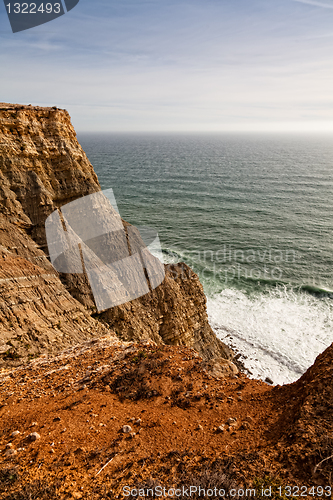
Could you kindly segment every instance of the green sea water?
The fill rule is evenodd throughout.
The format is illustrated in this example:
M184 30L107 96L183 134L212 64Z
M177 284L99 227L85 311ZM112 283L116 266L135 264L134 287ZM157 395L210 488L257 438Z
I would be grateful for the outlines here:
M79 139L98 176L103 189L113 188L121 216L134 225L152 227L158 230L165 262L185 261L198 273L208 299L208 309L211 323L218 335L243 353L249 369L256 376L270 375L279 383L296 379L313 361L315 356L333 341L333 312L332 308L333 286L333 177L333 136L309 136L217 134L80 134Z

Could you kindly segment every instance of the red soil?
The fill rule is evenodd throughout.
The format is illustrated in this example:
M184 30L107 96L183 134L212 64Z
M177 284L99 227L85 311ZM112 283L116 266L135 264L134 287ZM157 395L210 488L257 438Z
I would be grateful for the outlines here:
M0 447L0 499L83 498L125 498L123 488L126 484L134 487L160 484L167 487L195 484L210 486L245 488L261 484L310 486L330 484L333 460L327 459L314 471L319 462L333 454L333 411L332 369L333 347L328 348L297 383L281 387L272 387L260 381L248 379L244 374L222 379L210 375L200 357L191 349L182 347L158 346L152 343L124 343L111 338L103 338L70 349L53 359L42 358L12 371L0 371L0 412L1 424ZM41 437L33 442L27 436L36 431ZM123 425L131 426L131 433L123 433ZM229 417L236 420L231 426L227 424ZM15 437L10 437L13 431L21 432ZM8 449L16 450L9 457ZM307 498L318 498L310 494Z

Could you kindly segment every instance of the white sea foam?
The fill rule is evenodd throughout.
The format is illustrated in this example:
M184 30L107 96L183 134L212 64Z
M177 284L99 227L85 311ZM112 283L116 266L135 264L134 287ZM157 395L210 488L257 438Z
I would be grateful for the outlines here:
M323 298L318 298L306 293L284 288L278 288L252 298L235 289L226 289L219 294L207 299L208 312L210 323L217 335L222 341L242 354L241 359L254 378L271 378L275 384L283 384L295 381L312 365L317 355L324 351L333 341L333 300L327 297Z

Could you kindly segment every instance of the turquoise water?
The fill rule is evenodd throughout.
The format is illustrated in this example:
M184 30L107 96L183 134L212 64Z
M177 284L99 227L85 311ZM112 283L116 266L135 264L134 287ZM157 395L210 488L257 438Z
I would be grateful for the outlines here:
M333 137L327 136L179 135L80 134L79 139L98 175L102 189L113 188L121 216L135 225L147 225L157 229L166 261L185 261L198 273L208 299L208 309L211 323L218 335L243 353L245 363L254 376L271 376L277 384L296 379L313 361L315 356L333 341L333 312L332 308L333 286L333 199L332 195Z

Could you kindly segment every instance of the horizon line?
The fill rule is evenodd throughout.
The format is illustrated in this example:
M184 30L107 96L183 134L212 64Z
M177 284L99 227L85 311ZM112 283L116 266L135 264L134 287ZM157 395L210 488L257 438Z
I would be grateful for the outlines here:
M333 130L320 130L316 129L310 130L264 130L260 129L254 130L247 129L237 130L171 130L99 130L80 130L75 127L76 133L92 133L101 134L105 133L116 134L186 134L258 134L289 134L287 135L296 134L318 134L333 135Z

